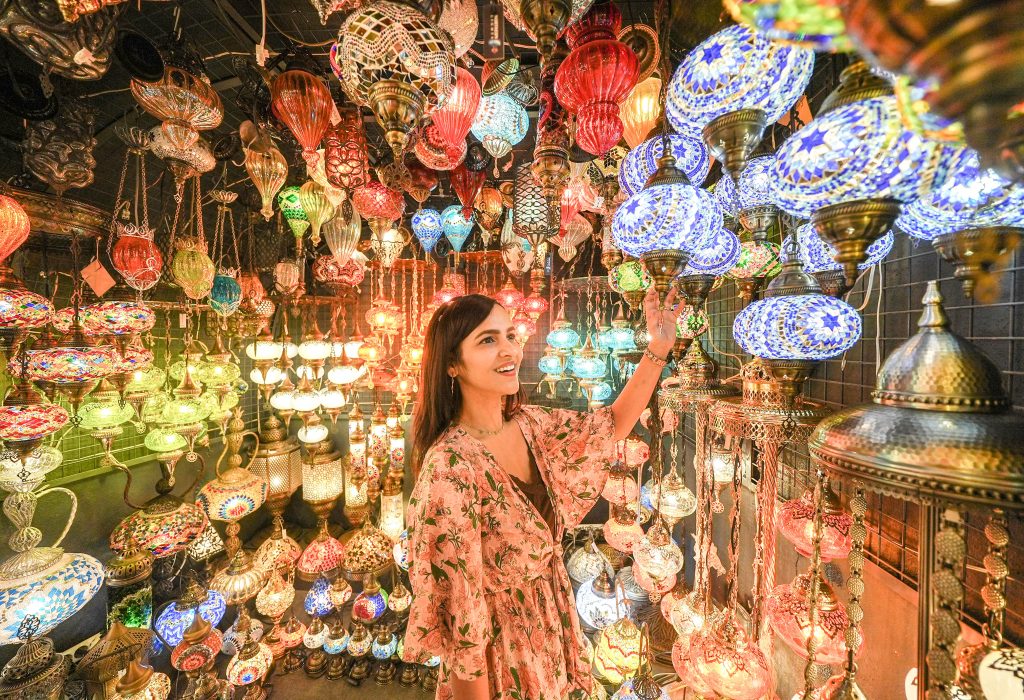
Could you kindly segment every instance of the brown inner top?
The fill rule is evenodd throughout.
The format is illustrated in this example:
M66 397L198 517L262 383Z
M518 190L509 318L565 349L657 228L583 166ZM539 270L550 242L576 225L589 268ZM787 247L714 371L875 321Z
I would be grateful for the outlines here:
M532 483L527 483L513 475L509 475L517 487L531 504L535 507L548 526L553 538L556 536L557 523L554 508L536 463L532 450L529 450L529 459Z

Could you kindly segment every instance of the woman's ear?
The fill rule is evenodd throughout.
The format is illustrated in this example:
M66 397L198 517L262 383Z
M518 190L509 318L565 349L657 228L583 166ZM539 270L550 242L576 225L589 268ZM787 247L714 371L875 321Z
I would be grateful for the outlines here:
M448 376L454 379L457 375L457 371L454 366L450 366L447 371Z

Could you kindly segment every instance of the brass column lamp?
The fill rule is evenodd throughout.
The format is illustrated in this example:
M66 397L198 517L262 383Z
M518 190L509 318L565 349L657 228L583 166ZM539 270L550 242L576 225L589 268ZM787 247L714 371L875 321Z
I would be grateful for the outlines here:
M330 535L328 528L328 518L343 488L343 469L341 456L333 447L328 437L320 442L308 445L302 456L303 499L311 506L317 518L318 530L316 537L304 550L297 563L297 575L302 580L312 582L320 575L336 568L345 549L339 541Z
M286 428L272 411L260 430L260 441L248 470L267 482L267 495L265 503L273 519L273 533L256 551L256 564L265 568L276 567L289 567L295 563L301 550L298 544L285 533L283 515L293 494L302 483L302 468L300 450L297 441L288 436Z

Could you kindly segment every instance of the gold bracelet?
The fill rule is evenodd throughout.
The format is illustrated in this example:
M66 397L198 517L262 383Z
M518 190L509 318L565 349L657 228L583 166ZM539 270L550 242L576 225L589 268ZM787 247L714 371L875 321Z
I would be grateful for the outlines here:
M659 357L651 351L649 347L644 350L643 356L647 358L651 361L657 366L662 368L668 365L668 359Z

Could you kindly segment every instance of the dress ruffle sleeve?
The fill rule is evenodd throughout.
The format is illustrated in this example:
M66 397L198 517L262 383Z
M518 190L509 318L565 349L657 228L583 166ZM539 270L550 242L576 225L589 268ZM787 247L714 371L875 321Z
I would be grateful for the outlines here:
M522 409L532 422L535 443L545 454L550 469L551 493L566 528L572 528L579 524L597 501L608 477L609 469L615 453L614 419L610 405L591 412L583 412L534 406L527 406Z
M470 680L481 677L487 668L486 653L491 638L490 617L484 596L479 494L473 470L465 464L457 453L449 449L434 449L425 462L410 500L410 560L409 575L414 598L411 607L404 644L409 659L423 660L438 655L450 672L461 679Z

